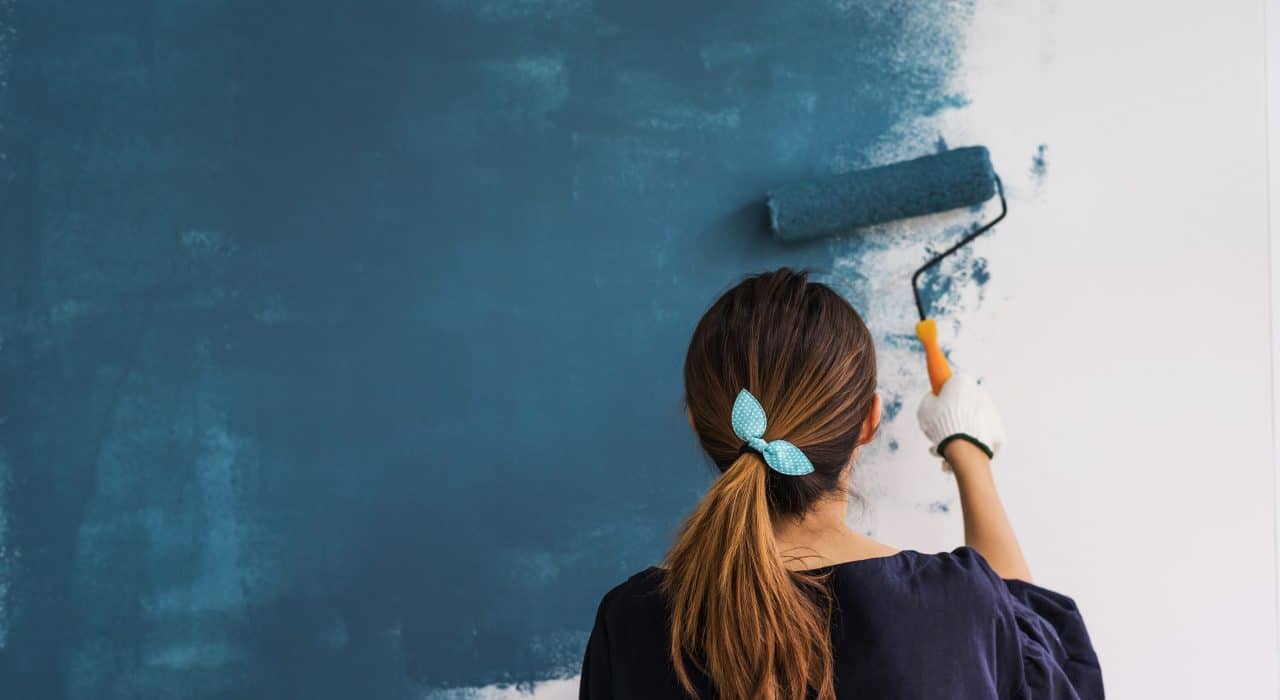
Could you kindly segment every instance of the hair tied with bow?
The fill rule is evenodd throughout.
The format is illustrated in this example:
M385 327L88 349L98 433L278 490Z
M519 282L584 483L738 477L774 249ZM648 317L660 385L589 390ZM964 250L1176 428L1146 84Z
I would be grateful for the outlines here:
M731 422L735 434L746 442L747 446L761 454L767 465L772 469L784 475L799 476L814 472L813 465L800 449L786 440L778 440L768 441L763 438L767 425L766 415L761 404L747 389L743 388L736 397L731 414Z

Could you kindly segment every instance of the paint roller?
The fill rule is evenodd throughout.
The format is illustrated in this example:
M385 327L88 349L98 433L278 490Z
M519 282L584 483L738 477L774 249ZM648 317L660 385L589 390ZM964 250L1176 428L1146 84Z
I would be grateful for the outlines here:
M770 193L767 200L771 224L776 236L784 241L799 241L841 234L891 221L980 205L995 196L999 196L1001 209L998 215L922 265L911 277L912 289L920 320L916 325L916 333L924 348L932 391L936 395L951 374L951 369L940 347L936 322L926 315L918 284L920 275L1005 218L1007 207L1002 185L991 164L989 151L980 145L944 151L936 154L825 178L787 184Z

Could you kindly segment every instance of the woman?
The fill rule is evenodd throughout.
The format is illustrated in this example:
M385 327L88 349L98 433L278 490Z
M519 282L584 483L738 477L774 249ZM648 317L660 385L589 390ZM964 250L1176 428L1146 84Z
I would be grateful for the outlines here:
M831 289L786 268L747 279L721 297L702 318L693 335L684 366L688 419L721 474L683 525L661 568L649 567L611 590L602 600L584 659L581 698L703 698L781 700L854 698L1102 698L1101 673L1084 624L1072 600L1034 584L994 487L990 463L1004 439L1001 421L985 391L970 377L959 373L921 401L917 415L931 448L956 478L964 515L966 546L938 555L896 550L846 527L849 476L863 446L875 437L882 413L871 334L853 308Z

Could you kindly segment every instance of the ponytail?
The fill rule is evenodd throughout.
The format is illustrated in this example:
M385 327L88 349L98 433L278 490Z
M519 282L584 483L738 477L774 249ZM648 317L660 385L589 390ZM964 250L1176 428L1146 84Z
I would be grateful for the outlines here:
M748 451L738 456L721 475L682 526L667 559L663 589L671 606L670 655L679 683L690 696L698 697L686 662L708 677L724 700L834 700L833 664L830 646L831 598L823 575L787 571L775 541L766 492L767 468L759 453Z
M705 313L695 329L684 364L685 400L688 417L701 446L722 473L683 524L667 557L662 594L671 611L669 653L678 682L689 697L710 685L723 700L835 700L831 635L833 605L828 573L788 571L774 536L773 519L804 519L820 501L843 496L847 473L876 400L876 363L871 333L848 301L825 285L808 282L805 273L784 269L747 278L724 294Z

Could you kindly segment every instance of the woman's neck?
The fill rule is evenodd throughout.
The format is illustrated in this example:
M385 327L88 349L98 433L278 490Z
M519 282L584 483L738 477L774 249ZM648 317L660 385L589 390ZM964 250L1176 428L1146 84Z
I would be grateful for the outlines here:
M845 520L848 503L847 497L823 499L801 517L775 518L773 526L779 552L788 568L794 570L810 569L833 564L895 554L897 550L851 530Z

